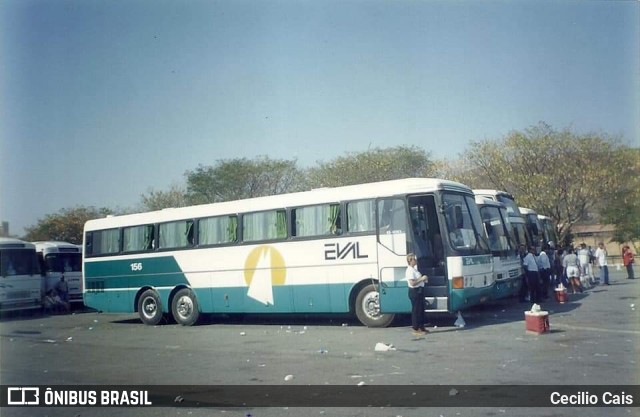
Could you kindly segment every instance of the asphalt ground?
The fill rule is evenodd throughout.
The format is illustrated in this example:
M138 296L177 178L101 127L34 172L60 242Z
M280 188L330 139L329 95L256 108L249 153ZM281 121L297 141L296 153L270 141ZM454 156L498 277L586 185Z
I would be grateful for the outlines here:
M518 386L563 385L580 390L587 386L640 385L640 374L638 364L640 337L639 309L640 280L629 281L613 266L611 273L612 285L595 287L582 294L574 295L564 305L551 300L542 304L542 309L549 312L550 333L533 334L525 330L524 313L532 305L509 300L464 312L465 327L454 327L455 317L448 315L429 316L430 332L426 337L412 337L408 317L403 317L386 329L368 329L348 316L255 316L208 316L198 326L184 327L174 324L145 327L135 315L107 314L78 309L69 315L9 314L0 320L0 384L5 385L161 385L175 388L175 398L181 398L181 386L363 386L416 386L416 395L429 397L432 385L458 387L461 406L443 407L333 407L330 401L318 407L294 407L281 404L271 407L200 407L177 403L175 407L96 408L86 407L7 407L0 411L0 416L304 416L308 415L381 416L639 416L639 398L634 398L634 406L563 408L541 401L540 407L530 408L505 406L477 407L464 402L464 386L474 385L492 388ZM393 345L394 349L384 352L374 350L379 343Z

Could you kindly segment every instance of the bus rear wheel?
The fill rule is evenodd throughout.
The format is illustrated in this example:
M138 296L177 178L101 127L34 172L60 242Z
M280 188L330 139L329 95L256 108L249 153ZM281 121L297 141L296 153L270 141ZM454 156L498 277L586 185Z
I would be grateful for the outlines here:
M186 326L191 326L197 322L200 314L197 300L194 292L191 289L185 288L178 291L173 299L172 306L172 314L177 323Z
M368 327L387 327L393 320L395 316L394 314L382 314L380 311L379 293L373 284L369 284L361 289L358 293L355 303L355 312L357 317L360 322Z
M159 324L163 317L161 300L158 294L155 290L150 289L143 292L138 301L138 309L139 315L143 323L149 325L155 325Z

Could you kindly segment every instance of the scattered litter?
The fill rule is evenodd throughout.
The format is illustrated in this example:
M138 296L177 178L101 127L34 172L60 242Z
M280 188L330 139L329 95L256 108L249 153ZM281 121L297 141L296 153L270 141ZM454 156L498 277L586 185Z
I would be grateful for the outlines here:
M259 364L258 367L266 367L266 364L262 363L264 364Z
M183 402L184 400L185 399L181 396L177 396L176 398L175 396L174 402L179 403Z
M96 319L93 320L94 323L98 323L98 320Z
M286 381L290 381L294 379L294 376L292 375L286 375L284 379Z
M93 330L93 327L89 327L88 330Z
M453 325L456 327L461 328L465 327L466 324L460 312L458 312L457 318Z
M635 304L630 304L631 309L632 308L635 308Z
M72 338L71 336L67 338L66 341L68 342L73 340L73 336Z
M367 384L363 381L361 381L356 385L359 386L363 386Z
M594 356L604 357L608 357L608 354L595 353Z
M303 326L303 330L307 330L307 326Z
M43 341L46 343L56 343L56 340L51 339L47 339Z
M459 391L457 389L453 388L449 391L449 396L455 396L457 395Z
M388 351L392 350L396 350L396 349L393 344L386 344L382 342L378 342L375 346L374 350L380 352Z
M240 332L240 336L245 336L246 334L246 332Z
M327 352L329 351L323 348L321 348L318 352L318 353L323 354L329 353Z
M348 325L348 323L342 323L341 327L342 326L343 327L347 327Z

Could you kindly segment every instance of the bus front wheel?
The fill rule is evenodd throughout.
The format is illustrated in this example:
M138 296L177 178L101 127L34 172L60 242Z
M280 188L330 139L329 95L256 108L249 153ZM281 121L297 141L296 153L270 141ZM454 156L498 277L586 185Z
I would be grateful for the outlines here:
M394 320L394 314L382 314L380 311L380 306L379 293L373 284L369 284L361 289L358 293L355 303L355 312L357 317L360 322L368 327L386 327Z
M187 288L185 288L178 291L173 299L172 306L172 314L177 323L186 326L190 326L196 323L199 317L199 309L196 297L192 290Z
M138 302L138 312L143 323L149 325L155 325L159 324L163 317L161 300L157 292L154 290L149 289L142 293Z

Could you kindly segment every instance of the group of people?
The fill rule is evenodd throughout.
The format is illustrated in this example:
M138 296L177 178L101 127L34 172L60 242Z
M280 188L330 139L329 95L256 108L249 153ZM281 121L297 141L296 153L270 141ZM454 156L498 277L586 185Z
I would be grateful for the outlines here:
M596 250L587 247L585 243L581 243L577 249L570 247L556 250L552 241L544 245L540 253L536 254L536 248L531 246L526 250L524 244L519 247L520 255L525 274L520 293L520 302L527 302L540 303L550 297L549 293L554 291L560 285L572 289L574 294L597 284L593 270L595 265L599 266L604 285L609 285L608 256L604 243L600 242ZM411 253L406 256L408 267L404 275L408 285L408 295L412 305L412 311L411 315L413 334L418 337L427 333L424 324L424 287L429 278L417 269L417 258L415 254ZM629 246L625 245L623 249L623 263L627 269L628 279L634 279L633 268L634 256Z
M582 243L575 249L571 247L555 250L553 242L549 242L537 256L535 247L529 247L527 252L523 244L520 248L520 255L525 273L525 277L521 288L520 297L521 302L529 301L538 303L549 298L549 290L557 287L562 284L566 288L571 288L572 293L583 292L585 288L590 288L596 284L596 279L593 267L598 266L601 272L600 276L603 285L609 285L608 254L603 242L600 242L595 250ZM627 244L623 248L623 263L627 269L628 279L634 279L633 268L633 253Z
M44 307L47 312L70 312L70 305L68 297L68 285L63 274L60 279L56 284L54 288L49 289L46 293L44 299Z

